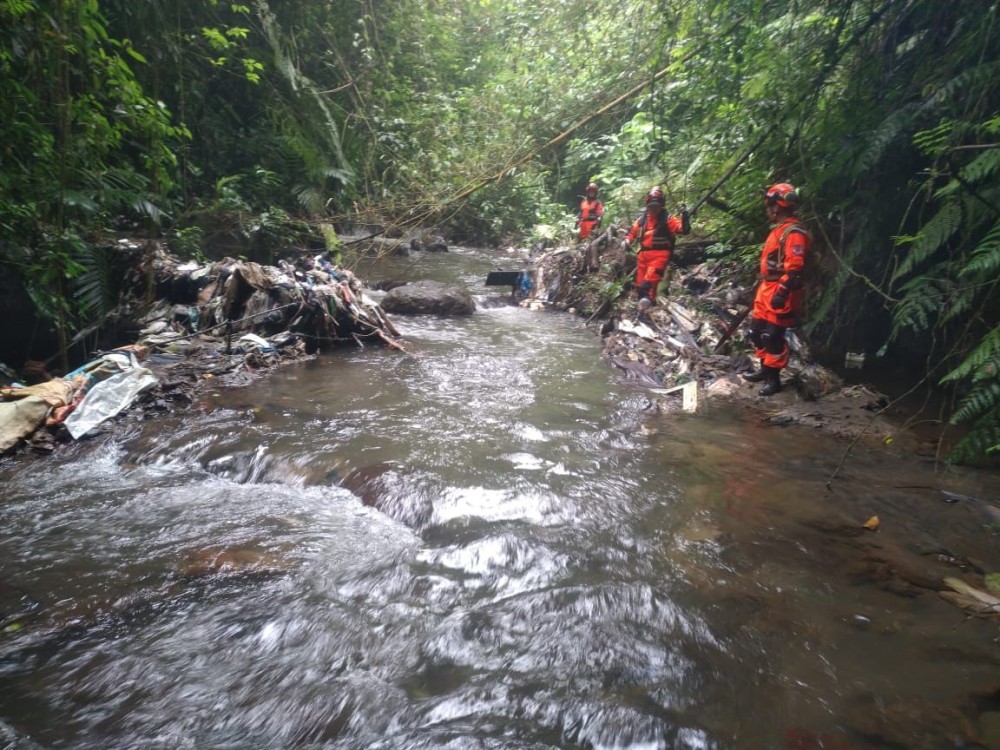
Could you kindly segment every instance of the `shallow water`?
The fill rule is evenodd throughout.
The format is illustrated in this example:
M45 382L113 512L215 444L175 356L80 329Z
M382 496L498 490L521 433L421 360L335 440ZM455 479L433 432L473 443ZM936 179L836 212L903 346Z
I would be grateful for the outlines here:
M721 404L694 415L657 413L643 389L621 381L599 360L600 340L579 318L494 304L505 292L480 286L495 259L482 250L395 260L364 272L371 278L396 275L458 280L473 288L482 305L472 318L397 318L410 354L375 347L332 353L273 373L249 388L206 393L189 412L119 427L47 459L10 461L1 467L3 610L22 612L23 626L0 636L0 717L19 748L669 748L882 747L895 730L913 747L953 747L952 736L985 736L1000 678L997 624L970 619L929 591L884 574L898 559L927 560L927 576L940 576L946 552L997 571L996 478L855 450L829 492L825 489L846 445L820 433L772 427ZM979 498L946 504L941 487ZM865 532L859 525L877 512L881 531Z

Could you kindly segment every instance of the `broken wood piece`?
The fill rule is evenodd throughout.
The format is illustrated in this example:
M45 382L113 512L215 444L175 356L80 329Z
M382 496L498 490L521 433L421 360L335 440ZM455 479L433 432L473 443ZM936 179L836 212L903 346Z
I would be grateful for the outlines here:
M949 588L986 606L994 609L1000 614L1000 597L994 595L986 591L974 587L955 577L945 577L944 582Z
M668 310L675 322L686 331L692 334L700 330L701 324L695 314L675 301L668 302Z
M662 395L669 395L680 391L682 396L682 409L686 412L696 412L698 403L698 386L697 381L691 381L686 383L666 389L658 388L649 389L653 392Z

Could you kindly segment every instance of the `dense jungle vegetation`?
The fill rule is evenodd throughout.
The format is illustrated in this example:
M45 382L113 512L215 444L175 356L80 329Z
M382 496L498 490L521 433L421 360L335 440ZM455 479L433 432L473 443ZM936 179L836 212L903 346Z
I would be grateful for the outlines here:
M674 204L700 205L695 227L718 241L711 252L753 265L765 230L759 191L778 179L800 185L815 241L807 332L819 352L860 351L897 362L953 395L948 419L972 427L953 455L964 461L1000 448L1000 48L996 0L693 0L607 0L499 0L0 0L0 259L4 267L5 329L54 330L62 343L99 322L116 301L107 255L116 236L163 237L177 253L199 257L255 245L277 249L316 237L336 248L336 231L371 225L447 230L456 242L489 243L520 234L569 239L576 197L590 179L599 182L612 221L631 217L647 187L660 183ZM13 327L9 315L25 293L41 324ZM52 351L19 352L41 359Z

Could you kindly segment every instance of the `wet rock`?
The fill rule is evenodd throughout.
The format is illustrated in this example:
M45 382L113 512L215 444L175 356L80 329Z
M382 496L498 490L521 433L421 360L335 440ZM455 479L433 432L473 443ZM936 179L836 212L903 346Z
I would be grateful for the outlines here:
M381 257L392 256L408 257L411 252L411 244L409 240L400 238L382 237L375 237L363 243L362 247L367 247L368 251Z
M448 243L444 241L444 237L437 235L431 235L418 239L415 237L410 240L410 249L415 252L434 253L444 253L448 252Z
M390 463L382 462L348 471L340 482L341 486L358 496L364 505L371 507L408 526L415 528L423 525L432 519L433 505L425 494L409 486L404 477L406 473Z
M273 553L254 548L238 548L234 549L210 549L194 550L188 553L176 571L177 576L188 580L212 576L262 578L268 578L287 571L289 563Z
M384 310L391 313L408 315L429 314L451 316L472 315L475 310L475 303L468 291L461 287L428 280L421 280L394 288L382 300L381 305Z
M851 618L851 623L854 627L856 629L860 631L865 632L871 629L872 623L871 618L865 615L857 614Z
M395 288L403 286L410 282L400 279L384 279L371 283L370 286L373 290L384 291L390 291Z

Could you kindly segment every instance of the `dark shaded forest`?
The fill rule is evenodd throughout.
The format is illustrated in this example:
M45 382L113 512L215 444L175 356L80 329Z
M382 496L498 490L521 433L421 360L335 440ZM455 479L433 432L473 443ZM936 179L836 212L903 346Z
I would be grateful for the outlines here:
M350 262L342 237L360 227L442 232L455 242L489 245L507 241L570 240L576 199L586 182L598 181L610 221L630 220L649 185L661 185L672 204L696 205L698 230L714 240L710 255L743 260L751 273L765 228L760 190L778 180L799 186L817 249L809 270L807 335L822 357L858 351L943 396L946 420L969 428L952 458L972 461L1000 447L1000 53L996 1L882 0L737 0L581 2L397 0L256 0L244 3L202 0L0 0L0 255L6 338L0 354L10 365L51 356L102 322L119 298L108 255L120 236L159 238L181 257L269 256L292 247L324 247Z

